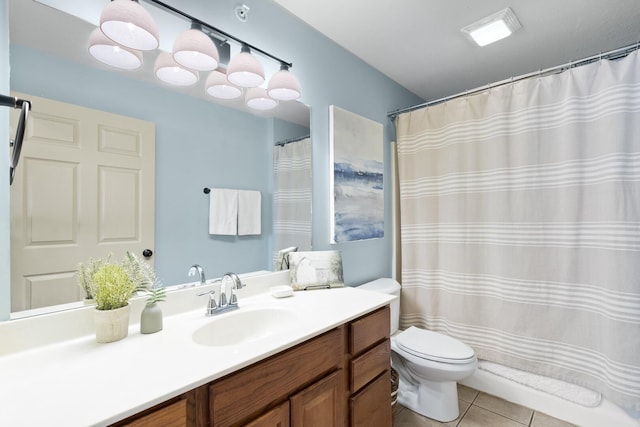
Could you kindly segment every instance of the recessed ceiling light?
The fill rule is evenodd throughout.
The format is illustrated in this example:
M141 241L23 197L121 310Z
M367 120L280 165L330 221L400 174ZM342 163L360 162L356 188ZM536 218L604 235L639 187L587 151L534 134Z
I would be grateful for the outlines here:
M484 46L510 36L514 32L519 29L521 25L516 16L509 7L503 10L463 28L461 30L467 37L479 46Z

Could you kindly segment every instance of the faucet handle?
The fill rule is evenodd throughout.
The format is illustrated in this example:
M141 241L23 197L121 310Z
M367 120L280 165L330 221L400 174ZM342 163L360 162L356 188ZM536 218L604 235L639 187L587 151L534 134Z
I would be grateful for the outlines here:
M217 308L217 305L215 301L215 290L213 290L206 292L197 294L197 296L200 296L209 295L209 299L207 305L205 315L208 316L212 316Z
M227 305L227 301L226 292L222 287L220 291L219 306L222 307L223 307Z
M231 272L226 274L233 280L233 285L231 289L231 296L229 301L229 305L232 306L238 306L237 291L238 289L242 289L245 286L241 281L237 274Z

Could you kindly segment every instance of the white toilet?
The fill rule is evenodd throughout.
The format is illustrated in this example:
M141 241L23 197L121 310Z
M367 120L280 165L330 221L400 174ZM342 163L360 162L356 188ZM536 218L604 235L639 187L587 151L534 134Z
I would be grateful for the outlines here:
M398 331L400 308L399 300L400 286L394 279L382 278L363 284L358 288L399 296L391 304L391 335L392 365L399 375L398 401L401 405L425 416L443 422L455 420L459 414L457 388L457 382L473 374L477 366L477 358L472 348L456 339L443 334L415 327L411 327L403 331Z

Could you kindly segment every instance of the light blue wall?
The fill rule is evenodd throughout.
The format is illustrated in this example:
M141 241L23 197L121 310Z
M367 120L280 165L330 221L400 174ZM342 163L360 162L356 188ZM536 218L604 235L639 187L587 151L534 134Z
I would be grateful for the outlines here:
M311 130L313 149L313 245L314 250L337 249L342 252L345 280L347 284L358 284L368 280L391 275L392 255L391 223L390 160L390 143L395 137L395 130L387 118L387 113L398 108L418 104L422 100L302 22L272 2L260 0L246 0L246 4L251 8L248 22L243 24L234 19L226 19L222 28L251 42L255 40L256 45L293 63L292 71L298 76L304 90L302 101L311 106ZM328 185L331 171L329 163L329 105L334 105L383 124L385 128L384 143L385 177L385 237L381 239L340 244L330 244L330 226L332 219L329 211L330 195ZM214 2L220 7L213 12L195 5L203 3L197 0L184 1L193 6L193 11L203 11L203 20L216 24L233 9L233 1Z
M218 0L214 2L199 0L183 0L178 3L180 9L294 64L292 70L300 80L303 90L302 102L311 106L311 131L313 151L313 248L317 250L338 249L343 253L344 275L347 284L358 284L371 279L391 275L392 256L391 221L391 195L388 178L385 184L385 237L381 239L341 244L330 244L330 224L332 220L329 211L330 196L328 186L330 174L329 153L329 106L334 105L383 124L385 128L384 143L385 175L390 176L390 143L395 137L395 130L387 118L387 113L398 108L422 103L422 99L405 89L298 19L272 1L264 0L245 0L241 2L250 7L249 20L243 23L236 19L233 12L238 0Z
M8 172L9 152L6 148L7 141L6 137L9 133L9 109L2 107L0 111L0 155L0 278L0 320L8 320L10 309L10 287L5 285L10 281L10 245L9 234L10 230L9 217L9 176ZM0 0L0 94L9 95L9 36L8 13L8 3L4 0Z
M182 10L294 64L293 70L303 85L303 102L311 106L311 133L313 144L313 243L315 249L337 249L343 252L345 280L350 285L391 274L391 196L388 178L385 184L385 238L335 245L330 244L329 181L329 106L333 105L385 124L384 149L386 177L390 176L390 144L395 132L386 115L388 111L422 102L422 100L285 11L270 0L244 0L250 8L249 22L243 23L235 18L233 10L237 0L218 0L214 2L202 0L170 0L170 4L178 6ZM159 129L171 136L158 145L157 168L170 168L178 164L191 166L184 173L158 177L158 187L163 189L157 196L158 211L156 221L158 228L171 229L182 222L192 220L185 227L203 227L208 199L202 195L200 187L228 183L240 187L254 184L250 177L231 175L225 167L237 155L239 147L251 156L250 162L258 162L253 158L271 158L270 146L264 145L264 138L273 135L273 123L264 123L265 132L259 133L257 125L245 125L244 119L231 116L229 112L218 112L216 107L203 101L197 112L186 114L179 109L186 101L175 95L175 103L167 103L155 88L149 87L144 97L131 98L126 90L122 91L122 101L129 109L129 115L145 119L144 112L153 105L161 110L165 118L158 123ZM204 242L182 241L178 233L170 233L166 240L159 239L156 246L170 248L157 250L156 262L162 264L164 250L179 258L180 265L199 261L214 272L222 263L220 259L208 260L206 254L192 249L209 242L205 232L201 235ZM266 253L266 242L248 240L241 245L225 245L233 254L225 268L232 270L247 270L236 264L246 252ZM240 133L213 131L205 127L211 122L236 121ZM6 228L6 178L0 174L0 215ZM106 83L102 85L105 92L116 91L121 83L117 76L105 75ZM75 86L89 87L93 80L78 74ZM99 97L87 101L95 108L110 110ZM167 282L174 282L179 272L159 272ZM256 173L263 177L266 164L261 164ZM8 237L0 234L4 251ZM174 151L165 147L170 145L181 149ZM32 70L37 74L44 75L44 70ZM0 53L6 59L6 51Z
M24 47L11 44L11 86L12 90L151 121L156 125L156 229L155 260L158 277L166 284L184 283L191 280L186 273L191 264L200 263L209 277L217 277L228 271L246 272L269 268L268 254L272 220L270 179L271 173L271 137L269 120L227 108L153 85L142 83L113 72L106 72L43 54ZM212 236L208 234L208 209L209 197L203 193L203 187L216 187L260 190L263 195L263 233L259 236Z

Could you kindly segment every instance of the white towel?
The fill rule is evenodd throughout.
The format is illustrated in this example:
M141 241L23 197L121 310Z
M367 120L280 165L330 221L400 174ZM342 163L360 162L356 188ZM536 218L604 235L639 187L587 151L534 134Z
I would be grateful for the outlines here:
M238 235L257 235L261 234L261 193L258 191L238 190Z
M237 235L238 201L238 191L230 189L213 189L212 187L210 194L209 223L209 233L220 235Z

